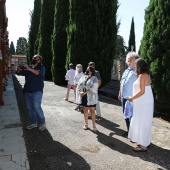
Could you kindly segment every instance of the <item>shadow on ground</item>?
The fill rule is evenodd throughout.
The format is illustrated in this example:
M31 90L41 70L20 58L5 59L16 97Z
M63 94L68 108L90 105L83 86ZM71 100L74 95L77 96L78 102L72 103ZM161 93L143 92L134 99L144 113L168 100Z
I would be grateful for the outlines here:
M65 146L61 143L57 141L54 141L51 135L48 130L44 130L43 132L40 132L37 128L30 131L25 129L25 128L29 121L28 120L28 114L24 97L22 92L22 88L16 77L13 74L13 79L15 91L16 95L21 119L23 130L23 138L24 136L27 152L27 154L31 170L53 170L78 169L82 170L85 169L89 170L91 169L89 165L82 157Z
M25 127L28 123L28 115L25 102L24 97L22 93L22 88L20 84L15 76L13 76L13 80L19 109L23 128L23 134L25 141L27 152L31 170L57 170L61 169L62 170L69 169L90 170L91 168L89 164L85 160L85 159L65 146L61 143L57 141L54 141L51 135L48 130L40 132L36 129L29 131L25 130ZM96 132L96 137L99 142L113 150L121 153L125 155L129 155L133 157L138 157L145 161L154 163L159 165L166 169L170 169L170 164L169 160L170 156L170 150L162 148L154 144L151 144L151 148L149 148L147 153L137 153L132 151L132 147L123 141L117 139L117 136L121 136L125 131L121 129L119 129L119 125L112 122L108 120L103 118L102 122L98 122L98 124L112 131L109 135L107 135L101 132ZM114 101L108 98L100 97L100 101L105 102L111 104L115 104L120 105L119 101L114 103L112 102Z
M102 121L103 122L95 122L99 125L102 126L107 129L112 131L107 137L107 135L103 133L98 131L96 132L97 138L99 142L105 145L111 149L126 155L135 156L133 157L138 157L143 160L149 162L155 163L165 168L166 169L170 169L170 164L169 160L170 156L170 150L166 149L164 149L152 143L151 143L150 147L147 152L139 153L132 151L132 147L124 142L118 139L117 139L115 135L119 136L123 136L122 135L125 131L121 129L119 129L119 125L112 122L108 120L103 118Z

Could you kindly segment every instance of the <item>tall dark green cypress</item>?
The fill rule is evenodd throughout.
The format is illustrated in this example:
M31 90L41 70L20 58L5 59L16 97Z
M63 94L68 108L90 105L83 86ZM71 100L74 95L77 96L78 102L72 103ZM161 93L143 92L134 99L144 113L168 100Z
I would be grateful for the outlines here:
M115 0L99 0L91 1L93 0L84 1L74 0L70 0L70 18L68 30L68 53L66 63L66 69L71 61L75 65L79 63L83 65L85 70L89 61L94 61L96 64L96 69L100 72L102 79L102 85L103 85L110 81L111 75L111 71L113 64L113 60L115 52L115 47L117 30L116 21L116 15L118 6L118 2Z
M68 27L69 21L69 1L67 0L57 0L55 7L54 24L53 34L52 39L52 50L53 56L52 63L52 67L51 69L54 83L58 85L61 85L66 83L65 78L65 71L66 73L65 67L67 51L67 38L66 27Z
M18 41L17 39L16 53L18 55L26 55L27 51L27 42L26 38L22 37L19 37Z
M132 49L132 45L133 47L133 51L136 51L136 47L135 36L135 28L134 23L134 19L132 16L132 19L130 33L128 45L128 51L131 51Z
M38 52L43 58L43 63L46 69L46 71L45 78L48 80L52 80L51 66L52 62L52 58L51 41L51 37L53 32L54 24L54 13L56 0L43 0L42 5L40 21L40 27L39 31L40 35L39 39Z
M170 113L170 99L169 101L170 93L170 23L170 0L163 1L157 0L151 0L148 7L145 12L145 17L144 32L141 44L141 54L148 63L150 65L151 73L151 78L153 90L154 92L156 109Z
M116 43L116 47L115 58L119 59L121 54L121 56L124 55L125 55L127 48L125 45L125 42L122 36L118 35L117 34Z
M39 26L40 21L41 5L41 0L34 0L34 9L31 15L31 24L29 32L28 45L28 61L30 62L35 53L33 52L35 51L34 48L35 42L37 38Z
M15 54L15 48L13 42L14 41L11 41L10 48L10 54L13 55Z

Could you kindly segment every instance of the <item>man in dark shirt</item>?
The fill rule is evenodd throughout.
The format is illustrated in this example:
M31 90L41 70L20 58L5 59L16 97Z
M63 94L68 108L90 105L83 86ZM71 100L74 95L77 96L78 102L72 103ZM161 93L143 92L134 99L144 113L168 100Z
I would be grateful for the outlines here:
M29 114L30 121L30 125L27 126L26 129L32 129L37 127L37 123L39 120L39 130L42 131L46 129L44 113L42 109L41 104L43 93L44 84L45 68L46 67L42 66L42 57L39 55L35 55L32 59L32 65L30 68L26 63L22 69L19 65L17 68L16 74L19 75L25 76L25 79L24 92L26 100L27 107ZM38 121L37 119L38 117Z

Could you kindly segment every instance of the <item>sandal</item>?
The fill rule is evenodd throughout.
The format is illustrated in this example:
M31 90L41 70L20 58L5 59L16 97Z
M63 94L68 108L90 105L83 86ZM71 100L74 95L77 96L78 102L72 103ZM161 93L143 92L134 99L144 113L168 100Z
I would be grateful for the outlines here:
M83 128L85 130L87 130L88 129L88 125L84 125Z
M80 107L78 105L75 109L75 110L79 110Z
M139 144L136 146L141 147L141 145ZM149 148L150 148L150 144L146 147Z
M98 116L97 115L97 119L100 123L102 121L102 117Z
M147 149L145 149L141 147L138 146L132 149L134 150L132 151L137 152L147 152Z

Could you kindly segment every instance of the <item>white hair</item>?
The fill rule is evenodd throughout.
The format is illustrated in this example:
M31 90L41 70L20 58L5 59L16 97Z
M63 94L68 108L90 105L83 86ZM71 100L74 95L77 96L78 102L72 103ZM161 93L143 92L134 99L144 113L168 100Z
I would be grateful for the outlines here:
M128 58L133 58L135 60L141 57L135 52L129 52L126 56L126 64L128 64Z
M81 64L77 64L76 67L76 71L78 71L82 72L83 70L83 69Z

